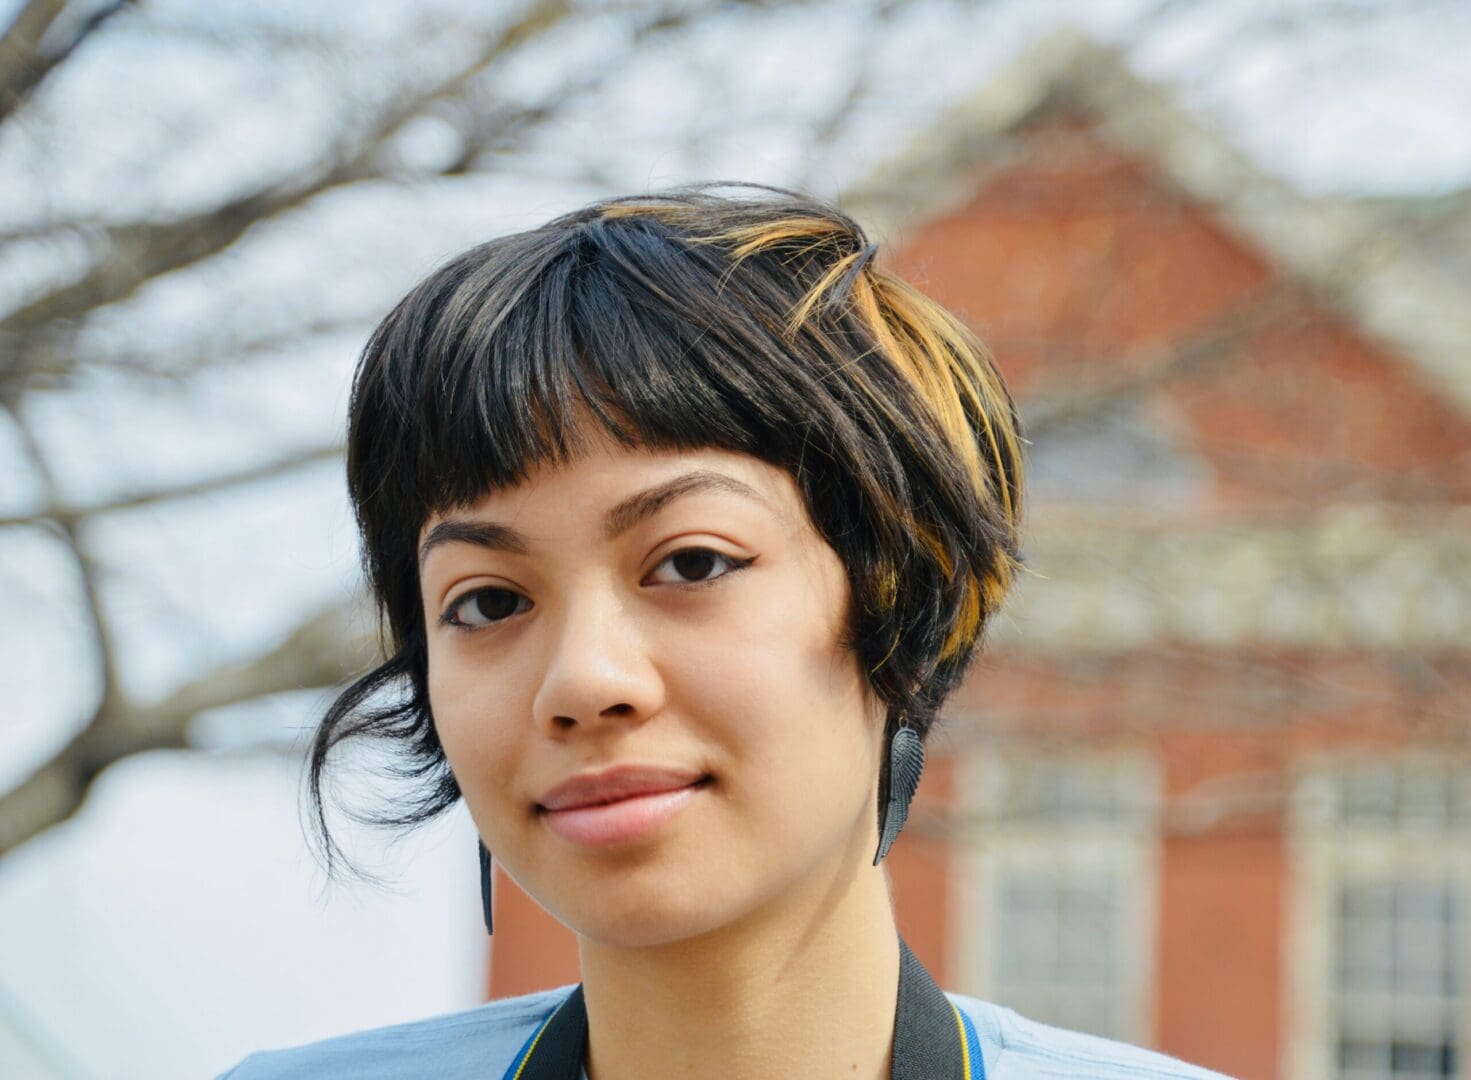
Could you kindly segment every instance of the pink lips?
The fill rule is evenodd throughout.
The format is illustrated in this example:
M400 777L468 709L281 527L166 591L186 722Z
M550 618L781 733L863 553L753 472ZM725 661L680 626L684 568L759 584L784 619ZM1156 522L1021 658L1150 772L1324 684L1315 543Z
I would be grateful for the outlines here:
M627 766L600 773L575 777L547 791L538 804L549 828L564 839L583 846L598 847L633 841L649 835L693 801L708 778L696 772L661 767Z

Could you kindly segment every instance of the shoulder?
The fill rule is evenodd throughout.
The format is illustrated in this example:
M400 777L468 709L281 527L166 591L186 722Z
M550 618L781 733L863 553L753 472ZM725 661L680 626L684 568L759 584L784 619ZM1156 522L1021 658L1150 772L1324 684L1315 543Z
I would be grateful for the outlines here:
M544 1018L574 987L568 986L514 998L495 1000L468 1010L380 1028L351 1033L292 1048L254 1052L217 1080L267 1080L351 1078L366 1080L401 1080L408 1077L432 1076L445 1079L498 1077Z
M975 1022L986 1067L986 1080L1112 1080L1116 1078L1153 1078L1157 1080L1231 1080L1225 1075L1126 1043L1055 1027L1022 1017L1011 1009L968 996L946 992L948 997Z

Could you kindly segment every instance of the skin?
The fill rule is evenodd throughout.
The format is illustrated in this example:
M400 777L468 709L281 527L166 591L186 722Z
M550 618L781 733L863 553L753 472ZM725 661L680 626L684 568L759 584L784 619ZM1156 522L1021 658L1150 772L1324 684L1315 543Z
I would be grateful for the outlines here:
M420 575L429 645L429 698L443 747L480 834L506 874L577 935L589 1020L590 1080L632 1080L719 1075L740 1079L779 1076L888 1077L899 965L897 934L885 867L872 867L883 718L856 658L837 647L849 589L840 559L813 528L791 475L754 458L717 450L654 452L626 450L599 433L587 455L563 469L539 468L522 484L425 522L420 541L445 518L508 524L525 535L525 552L492 551L460 539L432 547ZM540 794L569 776L622 763L676 765L712 778L684 809L648 837L602 849L578 846L552 832L536 804ZM733 479L751 488L749 497L724 485L689 489L610 540L604 515L622 500L691 472ZM446 611L473 629L442 624Z

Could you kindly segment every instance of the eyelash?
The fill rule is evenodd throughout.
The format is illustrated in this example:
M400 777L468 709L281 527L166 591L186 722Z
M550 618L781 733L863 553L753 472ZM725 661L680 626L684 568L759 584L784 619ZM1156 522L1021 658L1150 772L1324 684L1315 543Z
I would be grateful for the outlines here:
M710 587L751 565L755 557L741 559L706 547L693 546L673 551L658 563L655 570L681 555L695 553L712 555L728 564L728 569L715 577L694 581L676 583L674 587L686 589L698 589ZM441 624L461 633L472 633L492 628L512 616L506 616L481 625L472 625L464 623L455 618L455 612L468 601L482 593L505 592L511 594L511 590L492 588L481 588L471 590L457 597L438 618ZM519 615L524 612L512 612Z

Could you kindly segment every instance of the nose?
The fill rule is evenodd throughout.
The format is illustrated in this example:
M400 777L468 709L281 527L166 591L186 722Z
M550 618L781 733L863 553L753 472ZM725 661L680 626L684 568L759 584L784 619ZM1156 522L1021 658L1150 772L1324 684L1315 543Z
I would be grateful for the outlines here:
M561 734L579 726L591 729L615 722L634 726L658 712L664 701L664 684L645 644L645 637L622 598L589 585L565 605L548 639L545 669L532 707L537 724L552 734Z

